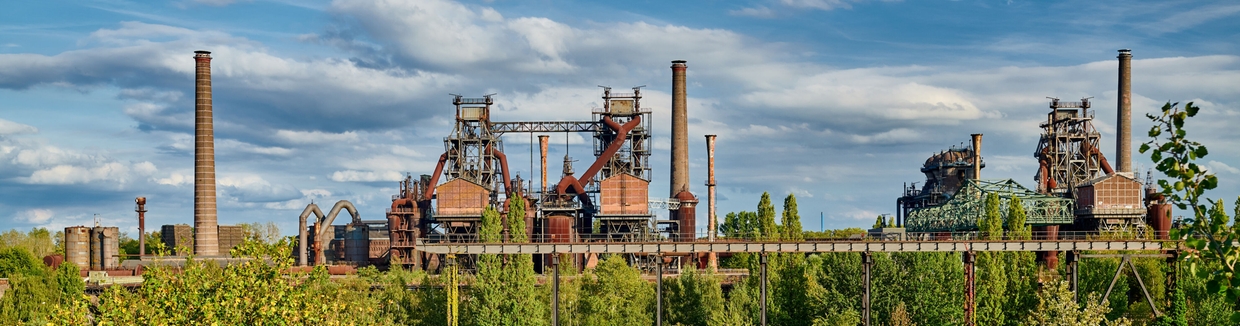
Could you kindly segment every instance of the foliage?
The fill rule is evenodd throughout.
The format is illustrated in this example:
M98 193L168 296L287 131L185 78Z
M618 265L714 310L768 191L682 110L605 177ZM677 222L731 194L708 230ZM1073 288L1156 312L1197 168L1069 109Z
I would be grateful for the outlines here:
M897 305L895 309L890 316L887 325L892 326L916 326L917 324L913 322L906 308L905 304L902 302Z
M1006 317L1005 312L1008 301L1007 285L1008 279L1004 252L979 252L977 256L976 267L978 271L977 281L976 323L983 326L1004 325ZM991 194L986 197L985 214L986 218L979 224L981 234L987 239L1001 239L1003 232L1003 222L1000 211L1000 200L997 194Z
M492 254L479 256L476 278L470 289L470 303L466 317L470 325L544 325L548 323L547 315L549 311L540 299L540 293L536 288L537 281L533 269L532 255L525 254L502 257ZM514 196L509 198L507 220L510 224L511 241L524 243L528 240L524 230L524 200ZM500 222L498 213L489 208L483 215L481 238L494 242L498 241L500 227L495 226Z
M1188 326L1187 313L1188 309L1184 292L1182 289L1177 289L1174 294L1170 306L1165 315L1161 316L1148 325L1154 326Z
M710 270L700 271L689 265L678 277L664 281L664 297L663 309L666 323L673 325L697 325L701 326L712 325L711 321L722 318L724 310L724 301L719 278Z
M56 253L63 253L63 249L58 251L56 243L47 229L43 228L33 228L25 233L13 229L0 233L0 249L13 248L20 248L25 250L32 255L37 258ZM63 233L58 231L56 238L63 238Z
M41 261L35 258L30 252L23 248L17 247L0 249L0 278L13 277L19 275L28 275L41 276L47 273Z
M1110 310L1107 306L1100 304L1096 293L1090 293L1086 300L1087 304L1082 309L1073 299L1073 293L1069 290L1067 282L1060 281L1049 284L1038 293L1038 306L1026 320L1024 324L1032 326L1067 326L1130 325L1131 323L1126 319L1121 318L1114 321L1107 320L1106 315Z
M48 274L47 268L40 264L30 269L21 269L6 275L9 279L11 288L0 300L0 323L5 325L40 322L57 311L57 305L76 305L81 301L85 287L76 264L66 263L61 265L55 270ZM14 256L30 256L22 248L10 248L3 251L14 251L23 253Z
M757 207L758 228L759 240L774 241L779 240L780 236L779 227L775 220L775 210L771 202L769 193L764 192L761 197Z
M653 323L654 288L641 278L637 270L628 266L624 258L618 255L611 255L601 261L595 269L586 271L582 276L580 303L578 315L583 325L648 325Z
M267 243L273 243L277 242L281 239L279 227L273 222L269 221L265 223L255 222L238 224L242 229L242 234L245 239L251 239ZM150 240L148 240L149 245Z
M800 241L804 240L804 236L802 228L801 219L797 209L797 203L795 195L789 194L784 200L784 207L781 219L782 238L789 241Z
M1240 258L1240 248L1235 248L1235 243L1240 240L1240 223L1233 222L1229 227L1222 200L1213 201L1204 197L1205 191L1216 188L1218 184L1217 177L1195 162L1207 156L1209 152L1205 145L1187 138L1186 121L1199 113L1200 108L1189 102L1181 109L1178 104L1167 102L1158 114L1146 114L1148 118L1156 124L1147 132L1150 140L1140 146L1140 153L1148 152L1158 171L1162 172L1168 179L1159 180L1160 193L1181 210L1190 209L1193 214L1191 228L1186 232L1174 232L1173 237L1185 239L1185 245L1190 249L1181 257L1190 262L1190 268L1200 277L1208 279L1206 286L1209 292L1223 293L1230 302L1240 301L1240 278L1236 274L1236 265ZM1201 261L1208 262L1218 262L1215 269L1197 269ZM1232 311L1231 323L1240 322L1240 311ZM1236 203L1237 215L1240 215L1240 197ZM1207 207L1203 202L1210 202L1212 207Z
M1009 325L1015 325L1036 306L1036 299L1034 295L1038 287L1037 280L1037 266L1035 252L1003 252L1007 277L1007 302L1005 312L1005 319ZM1026 224L1027 215L1020 198L1014 196L1009 200L1008 209L1006 234L1010 239L1025 240L1032 240L1032 231L1030 226Z

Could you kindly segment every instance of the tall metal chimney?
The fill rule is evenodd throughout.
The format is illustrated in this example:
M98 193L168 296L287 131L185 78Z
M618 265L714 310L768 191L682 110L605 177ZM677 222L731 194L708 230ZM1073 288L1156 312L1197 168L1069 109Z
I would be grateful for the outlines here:
M541 171L540 175L541 179L541 191L545 194L547 187L547 157L549 141L549 135L540 135L538 136L540 147L540 153Z
M216 190L214 147L212 107L211 72L210 62L212 58L209 51L195 51L196 71L195 177L194 222L195 229L194 254L200 256L217 256L219 248L218 243L218 232Z
M706 184L708 191L708 239L713 242L716 237L717 227L716 202L715 159L715 146L716 135L705 135L707 145L708 157L708 180Z
M972 178L976 180L980 179L980 171L982 166L980 153L982 148L982 134L971 134L972 141L973 155L973 171Z
M1117 172L1132 172L1131 161L1131 59L1132 57L1130 49L1120 49L1117 58L1119 59L1118 94L1118 113L1117 132L1118 134L1116 139L1118 166Z
M138 215L139 229L139 250L138 254L140 258L146 254L145 246L145 239L146 235L144 226L145 218L144 216L146 211L145 207L146 199L145 197L139 197L135 198L136 206L135 212L136 211Z
M686 60L674 60L671 67L673 74L672 114L671 119L672 126L671 163L670 174L671 178L670 189L670 196L675 197L681 192L689 190L687 122Z

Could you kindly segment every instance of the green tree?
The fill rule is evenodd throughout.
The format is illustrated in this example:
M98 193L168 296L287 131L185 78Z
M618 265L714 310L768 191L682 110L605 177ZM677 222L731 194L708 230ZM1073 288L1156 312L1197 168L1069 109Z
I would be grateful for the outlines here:
M683 270L680 276L664 282L664 301L663 310L666 322L671 325L712 325L711 320L723 319L724 309L724 301L720 284L720 279L710 270L699 271L690 265Z
M1190 210L1193 214L1191 226L1187 232L1174 231L1172 237L1184 239L1188 249L1181 257L1190 263L1190 269L1197 271L1197 276L1208 279L1206 285L1209 292L1224 294L1229 302L1240 302L1240 279L1236 274L1236 265L1240 258L1240 251L1234 245L1240 238L1240 223L1233 222L1229 225L1221 200L1212 201L1204 197L1205 191L1217 188L1218 178L1195 162L1210 154L1205 145L1187 138L1186 121L1200 112L1200 108L1189 102L1182 109L1176 104L1168 102L1161 109L1161 113L1146 115L1155 124L1148 132L1150 140L1140 146L1139 152L1144 153L1149 152L1156 169L1164 174L1168 179L1157 180L1161 194L1181 210ZM1240 306L1234 306L1230 319L1231 323L1240 323ZM1200 264L1204 266L1214 266L1218 269L1198 269L1199 262L1220 262L1216 265ZM1240 215L1240 197L1236 203L1237 215ZM1210 202L1213 207L1207 207L1205 202Z
M757 208L757 216L759 223L759 232L761 240L774 241L780 238L779 226L775 223L775 210L771 202L769 193L764 192L761 197L760 201Z
M595 269L589 270L582 275L581 296L578 315L583 325L648 325L653 323L654 289L649 283L643 280L637 270L627 265L624 258L619 255L611 255L601 261Z
M1037 304L1035 293L1038 288L1036 254L1032 252L1008 252L1003 253L1008 280L1007 293L1008 300L1005 319L1009 325L1017 325ZM1014 196L1008 201L1007 226L1006 233L1010 239L1023 240L1028 240L1032 239L1031 227L1027 225L1027 214L1020 198Z
M1026 320L1025 324L1032 326L1068 326L1131 325L1129 321L1123 318L1113 321L1108 321L1106 315L1109 310L1107 306L1100 304L1096 293L1090 293L1086 299L1086 305L1082 309L1073 299L1073 293L1069 291L1067 282L1059 281L1050 284L1038 293L1038 306Z
M783 210L781 220L783 233L782 238L791 241L801 241L805 239L803 232L801 221L798 211L796 198L794 194L789 194L784 200Z
M976 267L978 271L977 290L976 324L981 326L1004 325L1006 305L1008 301L1007 285L1008 279L1003 253L997 252L979 252L977 258ZM1000 200L998 196L992 193L987 196L985 204L985 218L979 226L979 230L983 237L989 239L1002 239L1003 223L1000 211Z

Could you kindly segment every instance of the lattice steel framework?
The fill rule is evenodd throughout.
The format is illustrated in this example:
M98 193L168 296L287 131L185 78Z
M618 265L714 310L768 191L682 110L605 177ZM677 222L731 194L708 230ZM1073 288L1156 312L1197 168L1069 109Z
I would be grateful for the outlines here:
M1007 221L1008 203L1011 198L1020 198L1027 215L1027 225L1049 225L1070 224L1074 221L1072 200L1064 198L1049 196L1037 193L1022 186L1011 179L1006 180L967 180L964 186L952 198L942 205L914 210L907 217L905 225L909 232L940 232L977 230L979 221L985 217L985 199L990 194L997 194L1000 198L1000 212L1004 220Z
M502 152L503 146L501 137L492 132L489 120L490 106L494 103L490 95L479 98L465 98L456 94L453 103L456 108L456 122L453 131L444 141L447 158L444 171L445 182L457 179L464 179L484 187L494 195L497 183L501 181L498 170L500 163L497 157L487 152L488 145Z
M642 96L640 91L641 87L633 87L633 93L612 93L610 87L604 87L603 102L604 108L593 110L593 121L600 121L606 117L617 123L623 125L639 115L643 120L640 125L627 134L627 140L618 152L603 167L595 180L599 181L621 173L627 173L638 177L646 181L651 181L651 169L649 164L650 150L650 141L652 126L651 111L642 109L640 102ZM596 157L602 154L608 145L612 143L616 136L616 131L609 128L596 128L594 135L594 153Z
M1039 160L1041 166L1035 180L1039 181L1037 192L1068 198L1075 198L1076 186L1098 177L1100 171L1110 169L1105 158L1098 149L1100 134L1092 124L1093 117L1088 111L1090 104L1088 97L1079 102L1065 102L1053 97L1049 106L1051 110L1045 123L1040 125L1044 130L1034 154Z

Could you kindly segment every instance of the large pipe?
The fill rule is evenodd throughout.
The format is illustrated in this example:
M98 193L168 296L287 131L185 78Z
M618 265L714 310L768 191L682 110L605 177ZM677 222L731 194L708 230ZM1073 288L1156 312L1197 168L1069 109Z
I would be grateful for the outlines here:
M194 222L195 229L194 244L194 254L200 256L215 256L219 255L215 168L212 104L211 74L210 51L195 51L196 70L195 151L195 177Z
M299 217L299 242L298 246L299 254L299 264L303 266L306 265L307 257L307 218L312 214L317 217L316 222L315 241L316 263L322 263L326 261L322 254L322 236L326 227L330 227L333 222L335 217L343 210L347 210L351 214L353 224L361 223L360 216L353 204L346 200L341 200L336 203L328 214L324 214L316 204L312 203L305 208Z
M981 159L982 134L971 134L973 151L973 172L972 177L976 180L980 179L980 171L982 166Z
M540 153L541 170L540 174L541 178L541 190L544 194L547 189L547 159L549 140L549 135L539 135Z
M716 135L705 135L707 145L708 157L708 180L706 184L708 191L708 237L709 241L715 241L717 229L716 202L715 157L715 146Z
M145 239L146 235L145 230L145 212L147 212L145 208L146 198L144 197L137 197L135 201L136 201L136 211L138 215L139 229L139 257L144 256L146 252L145 247Z
M670 173L671 179L669 196L676 197L680 192L689 190L688 150L687 127L686 60L674 60L671 67L673 79L672 110L671 122L672 126L671 163Z
M509 170L505 154L500 151L495 150L493 146L488 144L486 148L486 153L499 159L500 163L502 182L506 196L512 196L517 190L512 188L511 181L509 174Z
M423 193L422 201L427 201L431 200L434 194L434 188L438 181L439 176L442 175L444 166L448 158L449 152L444 152L439 159L433 174L431 175L429 180L423 184L426 189Z
M1117 58L1119 59L1118 94L1118 120L1117 125L1118 127L1116 143L1117 148L1118 172L1132 172L1131 157L1131 50L1127 49L1120 49Z

